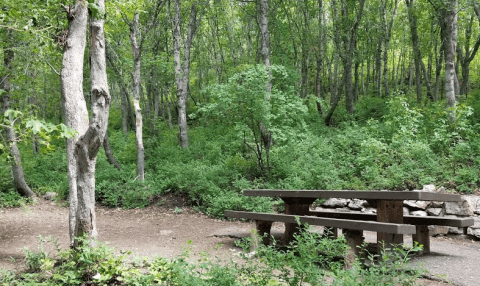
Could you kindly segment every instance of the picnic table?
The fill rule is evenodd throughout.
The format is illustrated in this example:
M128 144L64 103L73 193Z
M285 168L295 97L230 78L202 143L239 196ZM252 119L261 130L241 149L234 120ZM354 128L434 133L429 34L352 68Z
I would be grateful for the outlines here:
M279 197L285 202L285 214L303 216L316 215L310 209L310 205L316 200L320 198L335 198L358 199L367 200L371 205L377 209L376 216L376 221L385 223L404 224L403 205L405 200L435 201L454 202L458 202L462 199L460 195L418 191L357 191L335 190L245 190L243 195L250 196L260 196ZM382 232L382 226L380 225L377 231L377 243L383 242L386 248L394 244L403 244L403 235L402 231L390 232ZM420 223L416 229L417 233L413 235L415 241L426 243L429 251L428 225ZM297 223L285 222L285 237L287 241L291 240L298 227ZM450 225L467 226L473 224L473 219L450 219Z

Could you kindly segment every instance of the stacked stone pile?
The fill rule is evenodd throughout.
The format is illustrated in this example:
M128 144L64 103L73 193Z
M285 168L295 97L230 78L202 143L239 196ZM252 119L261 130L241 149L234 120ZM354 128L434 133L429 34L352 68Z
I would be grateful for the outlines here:
M475 222L474 225L465 229L456 227L440 226L430 226L430 235L460 234L467 234L480 239L480 197L472 195L463 195L460 202L420 201L404 201L404 205L403 209L404 215L443 217L473 217ZM315 210L332 210L348 212L376 213L376 209L370 206L367 201L356 199L341 199L331 198L324 202ZM425 185L422 191L442 193L447 193L444 188L435 189L434 185Z

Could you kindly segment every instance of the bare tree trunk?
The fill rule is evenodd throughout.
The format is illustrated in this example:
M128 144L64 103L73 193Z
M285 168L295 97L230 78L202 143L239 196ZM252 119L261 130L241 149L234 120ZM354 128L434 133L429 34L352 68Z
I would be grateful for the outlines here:
M197 4L193 4L191 8L187 35L183 51L184 53L183 57L184 59L182 69L181 62L181 56L180 37L181 33L180 12L180 0L175 0L175 15L173 21L173 31L174 53L175 77L177 88L178 112L179 143L182 148L188 148L188 135L186 110L189 78L190 56L190 51L197 27L199 26L201 19L201 15L197 18Z
M35 195L28 185L25 180L24 175L20 154L20 152L16 143L16 137L13 124L9 127L5 127L6 139L11 146L10 150L12 157L11 163L12 165L12 169L13 181L16 191L20 194L27 197L34 197ZM12 71L12 62L15 56L14 51L8 47L3 47L3 53L4 67L6 71L5 76L0 78L0 88L4 90L4 94L0 96L1 105L0 112L0 117L3 117L6 110L10 109L10 88L9 76ZM8 30L6 33L7 38L13 37ZM13 119L10 115L9 119L12 123Z
M138 42L137 37L141 37L141 33L139 27L139 13L135 12L133 20L130 24L130 38L132 46L132 51L134 59L134 72L132 76L133 82L132 88L133 94L133 99L135 114L136 121L135 128L136 135L137 157L137 177L140 181L144 180L145 173L144 168L145 168L143 138L143 125L142 112L140 106L140 81L141 59L141 48Z
M119 163L116 159L111 148L109 141L108 133L106 132L104 137L103 146L107 157L107 161L112 165L118 170L122 169Z
M90 49L92 116L89 126L85 134L78 139L75 148L75 156L77 160L77 190L78 202L76 228L75 236L84 236L96 238L97 236L95 209L95 169L96 157L101 146L104 140L108 123L108 116L111 98L109 93L106 69L104 28L104 22L105 4L104 0L97 0L98 16L96 17L92 16L90 26L91 38Z
M180 0L175 0L175 12L173 32L174 46L174 54L175 70L177 90L178 108L178 116L179 138L179 143L182 148L188 148L188 136L186 114L186 92L183 91L183 76L184 78L183 72L181 68L181 64L180 57L181 59L180 42L180 34L181 30L180 25Z
M25 180L24 175L20 154L16 141L15 130L14 132L13 126L13 122L11 127L6 127L5 130L6 138L7 142L11 144L10 152L12 156L11 165L12 163L12 169L13 181L16 191L23 196L28 197L34 197L35 193L29 187ZM1 112L0 116L3 116L6 110L10 109L10 89L8 81L8 75L1 79L2 81L2 88L5 92L0 99L1 99ZM6 54L4 49L4 54L5 56L4 61L7 68L9 67L9 63L11 59L10 60L7 52ZM13 119L10 115L9 121L13 121ZM8 51L12 53L11 54L13 59L13 51Z
M449 114L449 120L454 121L456 116L455 113L456 100L455 93L455 56L457 41L457 0L448 0L446 4L447 6L444 12L444 17L442 17L446 23L446 29L444 43L445 41L445 91L447 111Z
M398 6L398 0L394 0L394 8L390 20L387 25L386 9L387 11L387 0L382 0L383 8L383 22L382 20L384 31L384 42L383 61L384 67L383 72L384 78L385 92L385 96L388 96L390 91L389 90L388 67L388 57L389 45L391 37L393 24L394 20L395 20Z
M413 5L414 5L413 0L405 0L407 7L408 15L410 26L412 40L412 44L414 56L415 71L416 77L416 81L417 101L419 104L422 100L421 79L421 70L420 61L422 60L420 51L419 44L417 29L417 23L414 9Z
M467 95L469 91L469 86L470 64L473 60L480 46L480 37L478 37L472 49L470 49L470 42L472 34L473 16L471 16L469 23L465 30L464 52L465 54L459 57L459 62L461 62L462 72L462 83L460 89L460 95ZM478 2L474 0L473 6L475 13L480 25L480 6ZM461 49L459 49L459 55L461 55Z
M66 7L69 27L66 43L63 56L63 67L61 73L61 88L64 105L66 125L76 131L78 135L73 138L67 139L67 164L69 183L69 223L70 243L73 247L76 230L78 201L77 192L77 159L74 155L75 148L75 144L79 136L83 135L87 130L89 122L87 108L83 92L83 66L86 37L87 17L87 8L85 3L81 2L77 2L74 6Z
M318 48L319 50L317 56L317 60L316 91L316 96L319 100L321 98L326 99L323 91L323 82L322 80L324 48L325 44L324 43L324 35L323 20L324 16L323 5L323 0L318 0L319 16L318 15L319 37ZM323 113L323 109L321 104L317 99L317 110L321 116Z
M259 24L261 35L261 54L265 68L266 68L269 78L266 84L267 97L266 100L268 101L270 100L272 85L272 75L270 67L269 46L269 41L268 20L267 16L268 12L268 0L260 0L260 20Z

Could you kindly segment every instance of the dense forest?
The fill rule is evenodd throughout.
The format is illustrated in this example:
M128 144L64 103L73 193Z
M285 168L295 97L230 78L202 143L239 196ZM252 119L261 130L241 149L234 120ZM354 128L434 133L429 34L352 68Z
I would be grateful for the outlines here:
M222 216L224 210L271 210L279 201L241 196L241 190L253 188L291 189L370 189L409 190L431 183L453 191L473 193L480 187L480 139L479 135L480 99L478 52L480 44L480 2L473 0L359 0L301 0L295 1L267 0L177 0L105 1L105 11L99 1L39 0L4 0L0 6L1 67L0 94L3 116L0 121L0 206L15 206L47 192L57 192L60 199L67 199L73 187L71 161L83 155L86 166L95 172L94 200L108 206L129 208L144 207L155 201L158 195L168 192L186 193L195 207L211 216ZM74 37L76 26L82 20L84 27L83 36ZM104 43L96 27L104 22ZM98 160L88 155L92 148L98 151ZM97 75L102 69L102 56L107 78ZM108 131L101 130L106 118L108 113Z

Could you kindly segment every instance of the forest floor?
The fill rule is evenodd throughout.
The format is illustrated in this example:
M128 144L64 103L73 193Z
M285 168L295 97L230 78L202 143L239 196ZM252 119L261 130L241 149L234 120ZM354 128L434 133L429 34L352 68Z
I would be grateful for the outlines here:
M214 219L191 209L185 197L171 194L167 194L146 209L133 209L127 210L106 208L101 206L96 207L97 224L99 240L119 250L130 250L140 257L149 256L173 257L181 254L188 248L192 247L191 253L199 253L204 251L228 260L233 250L240 251L241 249L235 246L235 237L248 236L254 223L236 222ZM20 270L23 264L23 247L38 249L38 235L45 237L51 235L57 238L60 246L64 248L68 248L68 208L58 205L54 202L40 199L36 204L14 209L0 209L0 268L15 269ZM480 242L463 237L440 237L432 238L430 255L415 257L415 261L429 270L429 274L448 281L452 284L424 279L419 280L419 284L432 285L480 285L480 271L474 270L480 263ZM375 233L366 232L366 241L375 241ZM281 233L283 226L275 223L273 232Z

